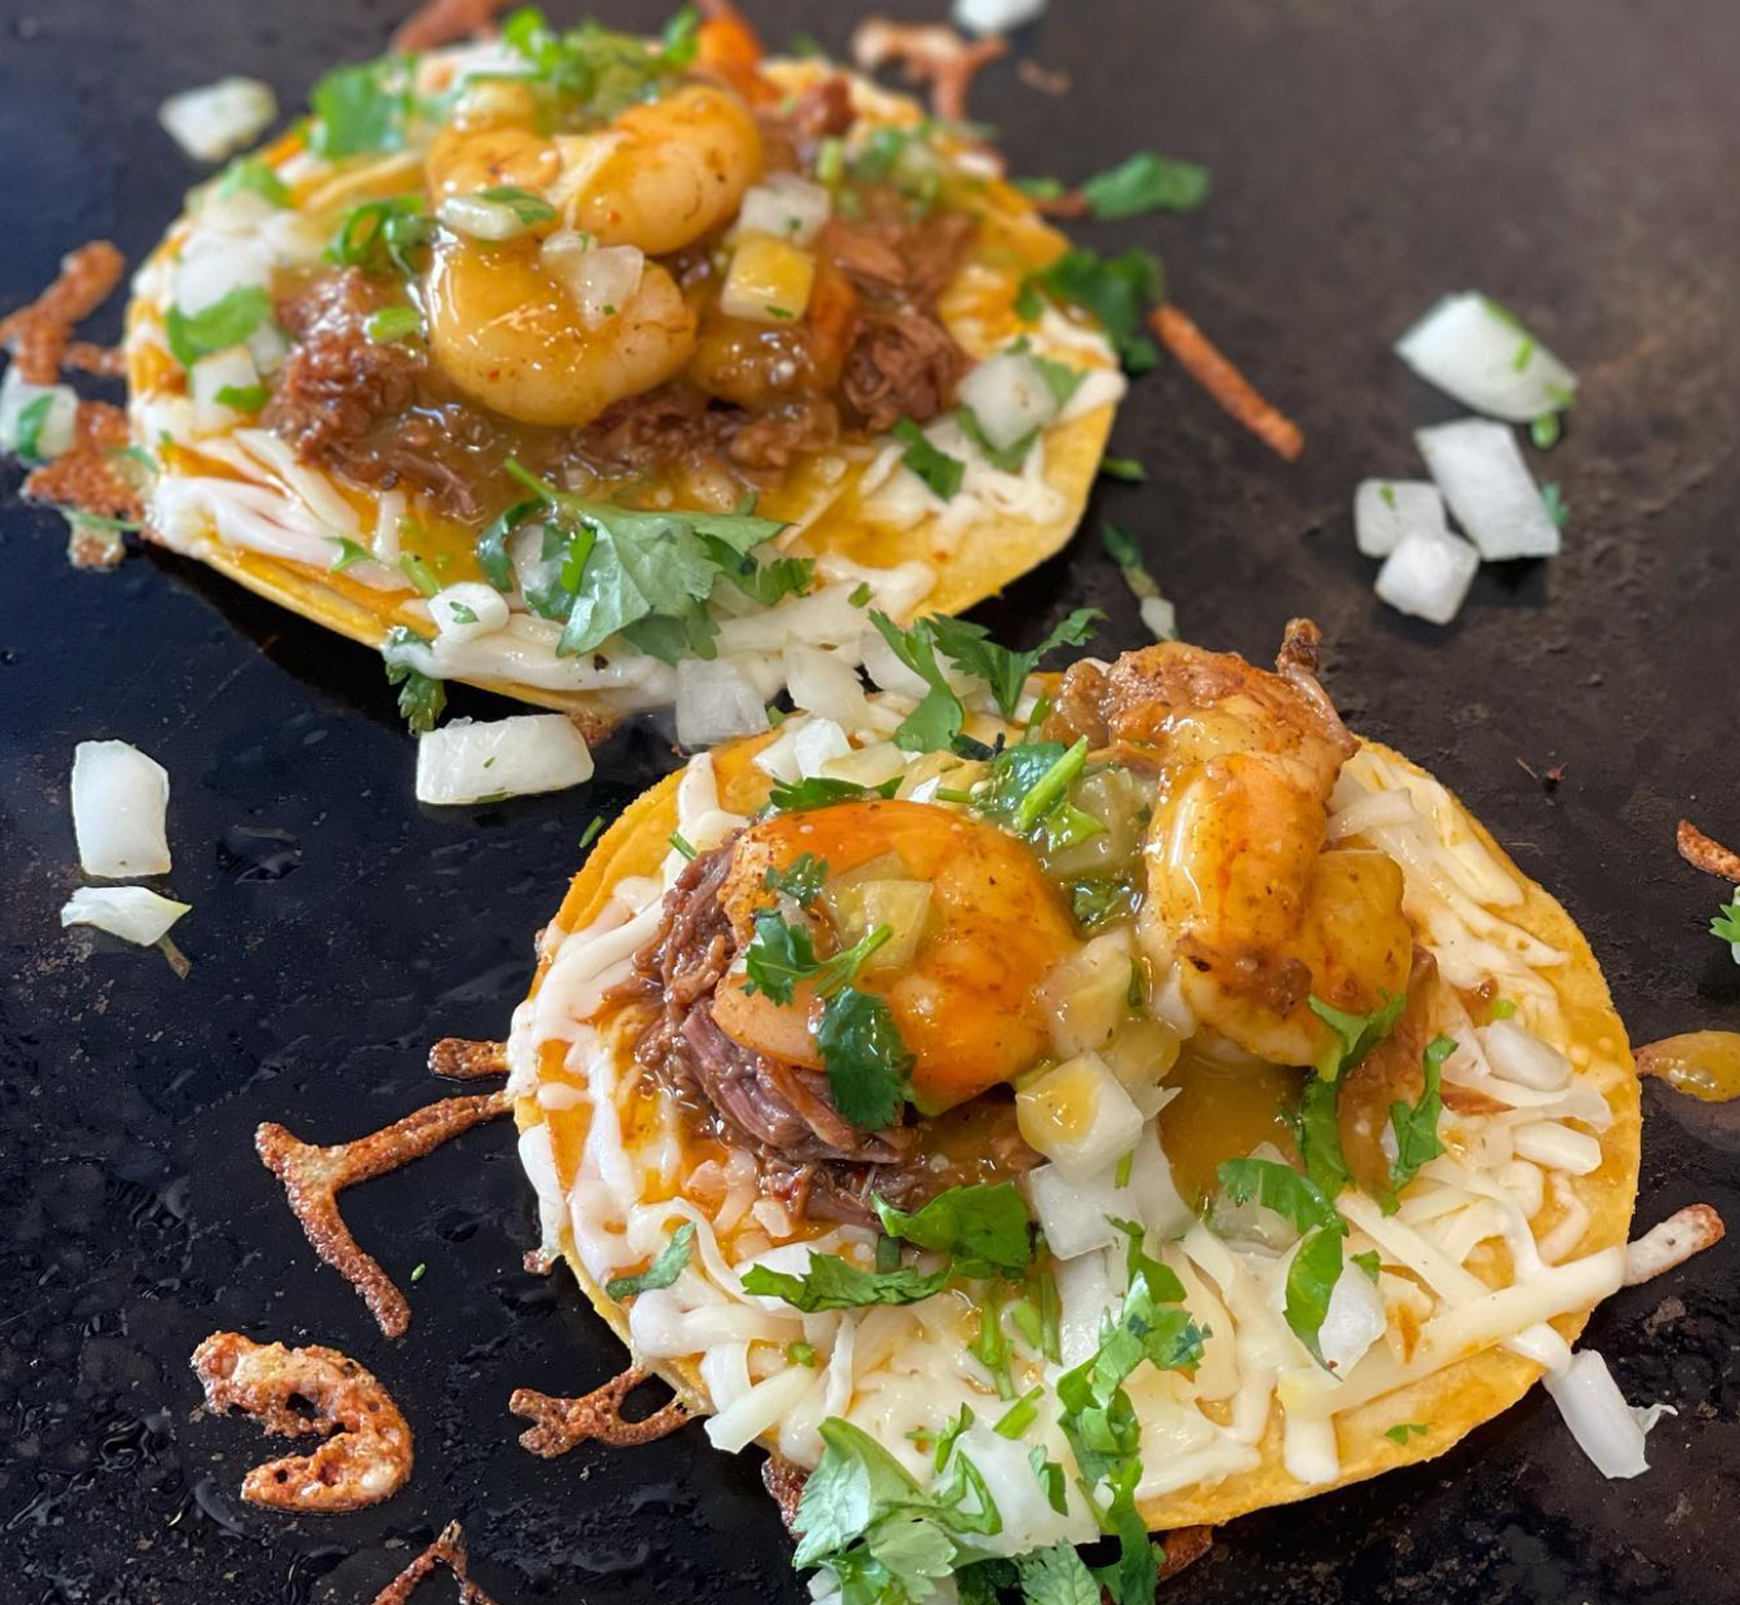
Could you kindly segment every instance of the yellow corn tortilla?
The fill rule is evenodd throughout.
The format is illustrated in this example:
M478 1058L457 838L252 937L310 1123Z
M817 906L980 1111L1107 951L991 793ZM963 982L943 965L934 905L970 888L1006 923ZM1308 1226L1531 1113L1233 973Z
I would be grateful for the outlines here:
M1336 1418L1341 1470L1335 1483L1303 1485L1283 1468L1280 1411L1272 1408L1260 1466L1203 1488L1187 1489L1145 1501L1140 1508L1151 1531L1219 1523L1267 1506L1291 1502L1441 1454L1472 1430L1516 1402L1542 1374L1539 1366L1493 1346ZM1601 1137L1602 1163L1594 1173L1577 1179L1577 1194L1590 1211L1587 1229L1567 1260L1627 1242L1636 1195L1641 1133L1640 1089L1627 1036L1590 946L1559 903L1520 871L1483 825L1450 793L1460 819L1524 891L1523 903L1503 909L1504 918L1568 956L1565 964L1540 972L1556 991L1570 1039L1554 1044L1575 1061L1580 1051L1625 1068L1606 1096L1615 1121ZM678 773L643 794L602 838L570 886L557 918L564 931L584 928L598 916L618 880L657 874L678 821ZM719 749L713 756L721 808L749 813L765 800L771 781L749 762L770 735ZM584 1116L579 1111L545 1111L534 1094L519 1099L515 1115L521 1129L549 1120L559 1177L566 1192L576 1168ZM587 1275L564 1223L561 1249L584 1293L625 1343L629 1342L626 1312ZM655 1362L655 1368L692 1408L706 1408L698 1367L686 1360ZM1555 1318L1552 1324L1568 1342L1575 1340L1590 1313L1586 1310ZM1400 1421L1427 1424L1428 1431L1398 1444L1383 1434ZM1425 779L1426 772L1379 743L1364 743L1370 751ZM561 1055L551 1048L540 1070L559 1073ZM1552 1205L1535 1221L1537 1232L1552 1226ZM549 963L546 958L532 984L534 996Z
M936 584L912 613L958 613L991 596L1063 548L1080 520L1113 423L1116 405L1108 402L1045 430L1045 482L1063 501L1060 515L1040 522L993 511L961 531L944 531L942 518L927 515L902 528L876 521L861 503L856 488L865 466L865 452L799 455L782 486L761 495L757 511L802 527L802 550L880 568L921 560L937 569ZM1068 242L1039 216L1026 196L1002 180L989 179L979 199L983 222L974 256L939 301L941 317L971 354L984 355L1013 341L1025 328L1012 309L1023 279L1061 255ZM219 542L214 536L196 555L233 581L353 641L378 649L395 623L426 629L426 623L400 609L416 593L388 594L318 567ZM126 353L129 390L135 402L185 393L185 376L158 346L162 309L136 297L128 308ZM571 715L590 737L603 734L622 717L598 693L544 689L512 682L472 679L471 684ZM421 168L400 155L358 175L354 186L323 178L293 191L299 203L309 187L323 191L322 209L340 189L348 202L417 187ZM853 77L858 114L878 124L909 127L925 119L918 103ZM425 531L454 562L446 582L482 577L473 556L474 532L425 518ZM165 447L144 438L136 442L160 456L165 476L214 471L195 443ZM831 69L812 62L771 62L765 71L793 93ZM364 531L373 528L377 493L328 473L326 478L357 511ZM170 229L140 278L172 259L192 223L186 216ZM276 164L302 149L294 133L263 153Z

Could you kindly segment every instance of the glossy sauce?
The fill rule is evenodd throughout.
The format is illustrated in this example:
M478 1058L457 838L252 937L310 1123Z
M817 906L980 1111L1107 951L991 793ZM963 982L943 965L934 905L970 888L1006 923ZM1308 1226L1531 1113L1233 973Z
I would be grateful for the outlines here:
M1291 1154L1294 1146L1288 1115L1297 1107L1303 1076L1297 1069L1253 1061L1232 1065L1214 1062L1187 1044L1166 1083L1180 1091L1158 1115L1160 1136L1179 1196L1192 1205L1217 1187L1216 1169L1223 1160L1246 1155L1266 1141Z

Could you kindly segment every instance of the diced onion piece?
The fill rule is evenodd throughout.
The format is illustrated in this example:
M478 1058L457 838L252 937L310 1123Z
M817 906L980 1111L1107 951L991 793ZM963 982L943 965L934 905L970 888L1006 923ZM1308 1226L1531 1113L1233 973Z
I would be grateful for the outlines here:
M1556 555L1561 549L1561 536L1524 461L1515 433L1505 425L1478 419L1468 419L1416 431L1416 443L1460 527L1487 561Z
M1589 1349L1576 1354L1563 1374L1549 1373L1542 1379L1577 1443L1601 1473L1611 1479L1630 1479L1649 1469L1645 1453L1646 1424L1624 1399L1601 1353ZM1646 1412L1650 1427L1661 1412Z
M63 928L77 924L95 927L142 947L158 942L180 918L190 910L191 905L171 900L143 887L123 886L119 887L87 887L76 890L62 908L60 917Z
M752 1387L748 1392L705 1421L704 1429L714 1448L730 1453L736 1453L765 1433L774 1429L792 1412L817 1380L817 1371L794 1363Z
M794 756L799 775L803 778L819 777L828 763L847 754L852 750L846 734L838 724L827 718L811 718L801 722L795 734L793 744Z
M234 76L171 96L158 109L159 122L186 154L200 161L215 162L252 143L277 117L277 104L270 86L250 78Z
M637 296L645 268L644 252L631 245L600 247L585 234L564 230L547 237L540 248L540 259L546 269L569 294L587 327L596 329L620 313Z
M25 380L15 363L9 365L0 386L0 453L15 454L28 447L32 461L47 461L64 454L75 442L78 397L72 387L65 385L36 385ZM33 441L25 439L24 413L46 396L49 402L35 425Z
M770 235L745 233L738 240L720 297L720 308L726 316L773 324L792 322L802 317L807 308L816 269L815 256L800 247Z
M1060 1056L1068 1057L1104 1048L1122 1021L1130 1014L1129 997L1133 961L1128 930L1116 930L1097 937L1052 969L1038 989L1037 1000L1049 1018L1053 1043Z
M1156 640L1176 640L1178 636L1176 605L1163 596L1155 595L1142 598L1139 605L1139 615L1142 622Z
M1071 1180L1056 1164L1046 1164L1029 1171L1025 1182L1034 1217L1045 1235L1047 1246L1059 1260L1068 1261L1111 1244L1118 1238L1109 1217L1117 1213L1113 1168L1085 1180Z
M862 966L865 973L896 970L909 965L924 936L933 890L928 882L909 879L872 879L856 881L835 889L829 900L829 909L838 924L843 941L849 946L880 926L889 926L890 938L872 953Z
M1453 535L1415 533L1409 533L1384 561L1373 586L1378 597L1398 611L1443 626L1451 622L1461 608L1479 565L1480 555L1473 546Z
M200 434L220 433L233 427L244 416L236 408L218 399L219 393L226 390L246 391L260 384L259 372L246 346L237 346L199 359L189 372L189 386L194 405L194 430Z
M863 730L867 721L868 708L864 690L855 667L841 657L814 647L794 643L784 649L783 671L788 691L797 708L833 721L847 732Z
M1358 485L1354 505L1356 545L1362 555L1375 558L1388 557L1409 533L1442 536L1449 534L1442 495L1431 482L1367 479Z
M1524 1122L1512 1129L1513 1147L1517 1157L1532 1161L1545 1167L1577 1175L1589 1174L1599 1168L1602 1156L1601 1144L1595 1137L1551 1120Z
M1035 363L1027 354L1005 351L980 362L960 383L957 394L962 405L970 408L986 441L998 452L1006 452L1050 423L1058 413L1058 401Z
M83 741L76 746L71 776L71 805L81 867L85 874L112 879L169 873L171 857L165 832L170 779L161 765L125 741Z
M1006 33L1039 17L1046 8L1047 0L955 0L952 16L956 25L969 32L981 35Z
M739 667L723 657L710 661L685 658L678 663L675 713L677 741L684 747L692 749L709 746L738 736L757 734L770 728L764 700Z
M808 246L830 216L831 196L826 187L791 173L775 173L745 192L738 218L738 229L745 234L761 233L801 246Z
M1446 296L1400 338L1395 347L1398 355L1422 378L1474 410L1513 423L1525 423L1571 404L1578 383L1573 372L1504 312L1479 293L1465 292Z
M1387 1328L1387 1317L1384 1302L1377 1284L1357 1265L1347 1260L1333 1288L1318 1335L1319 1346L1329 1369L1344 1377Z
M202 231L189 241L177 263L172 300L181 313L192 316L212 306L238 288L269 288L273 270L269 252L256 241Z
M1103 1319L1114 1310L1125 1292L1126 1278L1123 1256L1104 1249L1060 1262L1056 1272L1060 1311L1059 1334L1062 1363L1066 1368L1077 1365L1098 1351Z
M1022 1135L1030 1146L1053 1161L1068 1179L1084 1181L1132 1150L1144 1124L1140 1113L1106 1063L1096 1054L1086 1052L1038 1075L1017 1091L1017 1116Z
M463 805L498 796L527 795L564 789L584 782L593 774L593 762L584 738L565 715L553 713L515 716L491 722L455 721L418 738L416 793L418 801L438 805Z
M517 238L529 231L530 226L513 206L505 202L487 200L478 195L451 195L443 200L437 210L438 221L455 232L486 242L501 242Z
M1569 1085L1573 1074L1572 1066L1564 1054L1528 1031L1513 1019L1494 1020L1477 1032L1491 1068L1501 1078L1536 1090L1557 1091Z
M482 582L470 581L457 583L444 588L428 600L429 611L441 635L456 642L463 642L500 630L509 622L510 610L507 600L491 586Z
M1100 1052L1146 1120L1153 1117L1169 1098L1171 1092L1163 1084L1179 1057L1182 1038L1173 1026L1156 1016L1126 1018Z

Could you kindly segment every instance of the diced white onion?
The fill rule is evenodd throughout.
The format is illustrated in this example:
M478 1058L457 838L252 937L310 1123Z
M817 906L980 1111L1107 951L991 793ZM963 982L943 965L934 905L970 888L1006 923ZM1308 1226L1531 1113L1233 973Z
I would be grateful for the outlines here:
M1548 1168L1578 1175L1588 1174L1599 1168L1602 1155L1600 1143L1596 1138L1555 1121L1545 1120L1522 1123L1512 1129L1512 1138L1515 1155Z
M1083 1181L1072 1180L1055 1164L1046 1164L1030 1170L1025 1181L1034 1216L1045 1235L1048 1248L1061 1261L1070 1261L1112 1244L1119 1236L1108 1218L1118 1212L1111 1168Z
M441 635L462 642L499 630L508 623L511 612L506 598L485 582L470 581L457 583L444 588L427 601L430 613Z
M816 1371L804 1366L790 1365L757 1385L704 1423L704 1429L714 1448L734 1454L778 1425L798 1404L816 1381Z
M1468 419L1416 431L1416 443L1460 527L1487 561L1557 555L1562 545L1560 534L1525 463L1514 432L1505 425L1479 419Z
M1449 533L1443 499L1436 486L1427 481L1366 479L1356 489L1354 508L1356 545L1362 556L1385 558L1411 533L1447 537Z
M1123 1256L1107 1248L1060 1262L1055 1270L1059 1301L1059 1341L1062 1366L1070 1369L1098 1350L1102 1322L1121 1300L1125 1287Z
M991 1500L1002 1519L997 1532L976 1537L975 1552L1001 1557L1023 1554L1061 1542L1086 1542L1096 1535L1090 1514L1079 1501L1066 1500L1066 1513L1060 1514L1050 1506L1045 1487L1034 1474L1030 1458L1031 1442L1004 1437L981 1420L958 1438L955 1452L967 1458L982 1475Z
M952 15L956 25L967 31L982 35L1008 32L1039 17L1046 8L1047 0L955 0Z
M1398 355L1422 378L1474 410L1513 423L1525 423L1571 404L1578 380L1569 368L1481 294L1465 292L1446 296L1400 338L1395 347Z
M630 245L600 247L587 236L570 230L550 235L540 247L540 258L546 270L567 290L587 328L597 328L628 306L639 290L646 262L642 250Z
M808 645L794 644L784 648L783 671L788 691L797 709L831 720L848 732L864 730L868 716L868 708L863 686L855 667L840 656Z
M244 415L227 403L218 400L219 392L229 389L245 391L259 384L259 372L246 346L237 346L196 360L189 374L189 385L194 405L194 429L200 435L221 433L233 427Z
M1649 1469L1645 1453L1646 1425L1624 1399L1601 1353L1589 1349L1576 1354L1564 1373L1542 1378L1577 1443L1601 1473L1611 1479L1630 1479ZM1661 1411L1648 1412L1648 1422L1652 1427Z
M257 80L235 76L171 96L159 106L159 122L186 154L202 162L216 162L252 143L277 117L277 105L271 87Z
M800 778L811 778L821 775L827 763L848 754L852 750L846 734L838 724L829 719L813 718L801 722L794 736L794 755Z
M437 217L442 224L457 233L488 242L501 242L516 238L528 232L529 225L523 221L513 206L504 202L487 200L478 195L451 195L443 200L437 210Z
M1128 998L1133 964L1128 930L1116 930L1097 937L1052 969L1038 989L1037 1000L1049 1019L1053 1044L1060 1056L1067 1057L1103 1048L1119 1025L1130 1013Z
M201 231L188 240L177 263L172 298L175 306L184 314L191 316L212 306L237 289L270 287L272 265L268 251L256 241Z
M801 246L809 245L831 214L831 196L826 187L791 173L774 173L745 192L738 217L738 228L744 232L768 234Z
M81 867L87 875L116 878L164 874L172 868L166 835L169 777L161 765L125 741L83 741L76 746L71 776L71 805Z
M566 715L552 713L515 716L487 723L457 720L418 738L416 793L418 801L438 805L462 805L501 795L526 795L566 789L590 779L594 765L585 740Z
M1000 453L1008 450L1051 422L1059 408L1055 397L1034 361L1024 353L1005 351L980 362L960 383L957 394L962 405L970 407L987 442Z
M33 446L32 460L47 461L62 455L71 448L75 441L78 397L69 385L38 385L25 381L15 363L8 367L0 387L0 453L17 454L27 443ZM45 396L49 404L36 426L34 443L23 440L22 414Z
M159 941L192 906L165 898L147 888L132 886L88 887L77 889L60 911L62 928L77 924L89 925L141 946L147 946Z
M1573 1071L1570 1061L1560 1051L1532 1034L1511 1018L1492 1021L1477 1032L1489 1064L1497 1076L1529 1088L1544 1091L1557 1091L1570 1085Z
M679 744L690 749L710 746L735 737L760 733L770 728L765 703L740 666L722 656L712 661L684 658L677 665L675 707L676 733Z
M1084 1053L1033 1078L1017 1092L1018 1121L1024 1140L1048 1158L1071 1180L1087 1181L1131 1151L1143 1128L1142 1116L1113 1072L1097 1054Z
M1454 536L1410 532L1384 561L1373 587L1379 598L1398 611L1443 626L1451 622L1461 607L1480 563L1480 554L1466 542Z
M1319 1345L1326 1363L1336 1375L1345 1377L1373 1343L1383 1336L1387 1326L1385 1305L1377 1284L1357 1265L1348 1260L1334 1286L1319 1332Z

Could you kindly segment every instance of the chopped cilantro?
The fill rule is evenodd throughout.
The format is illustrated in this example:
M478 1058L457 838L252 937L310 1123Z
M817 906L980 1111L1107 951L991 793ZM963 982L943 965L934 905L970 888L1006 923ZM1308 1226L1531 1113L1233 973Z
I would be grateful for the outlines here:
M1497 997L1492 1003L1490 1013L1491 1018L1495 1020L1509 1019L1517 1013L1517 1005L1515 1001L1506 997Z
M1406 1005L1405 990L1392 997L1381 993L1378 1007L1363 1015L1343 1011L1312 995L1308 999L1310 1010L1331 1028L1335 1038L1323 1051L1316 1065L1317 1072L1324 1080L1333 1081L1354 1067L1392 1030Z
M914 1060L903 1041L891 1010L884 999L847 986L828 999L816 1037L835 1106L847 1120L865 1130L879 1130L891 1124L899 1110Z
M1104 457L1099 466L1099 473L1104 477L1123 482L1134 483L1144 483L1148 479L1145 467L1138 459L1121 457Z
M54 394L43 394L32 399L18 413L15 424L18 456L27 463L43 460L40 437L55 399Z
M848 603L855 608L862 608L868 604L873 594L868 581L861 581L848 596Z
M1124 1188L1128 1186L1131 1178L1135 1153L1133 1149L1124 1154L1117 1163L1114 1173L1114 1186L1118 1188Z
M1300 1232L1339 1225L1339 1217L1331 1200L1317 1184L1282 1161L1242 1158L1223 1161L1216 1171L1220 1185L1236 1205L1256 1198L1261 1205L1287 1217Z
M1374 1284L1379 1281L1381 1273L1381 1256L1377 1250L1369 1250L1351 1255L1351 1260Z
M814 574L815 562L813 558L781 557L760 565L751 556L738 554L723 542L708 539L707 543L725 578L744 594L764 606L771 606L787 596L803 594L809 590Z
M340 573L360 563L373 561L373 555L370 550L353 539L342 537L330 537L337 548L334 558L329 565L329 573Z
M365 202L349 210L326 249L326 259L337 265L358 267L370 275L382 276L394 271L407 278L414 276L418 268L413 254L429 244L434 235L434 222L426 212L421 194L409 194Z
M1413 1436L1425 1437L1430 1430L1426 1424L1414 1422L1397 1423L1385 1430L1383 1435L1399 1445L1404 1444Z
M478 616L473 608L463 602L455 600L450 600L447 605L449 614L454 622L462 624L478 624Z
M903 416L891 430L894 436L907 445L901 459L904 465L920 478L936 496L945 501L953 497L960 489L966 464L938 449L912 419Z
M308 141L314 154L330 161L361 154L388 153L404 148L406 127L416 103L410 85L411 60L404 58L385 58L373 62L342 66L321 77L310 94L314 120Z
M907 1213L874 1196L871 1201L888 1236L913 1243L919 1247L949 1254L958 1273L966 1276L1017 1275L1027 1268L1033 1253L1031 1224L1027 1206L1013 1183L951 1186L915 1212Z
M980 811L1007 824L1012 829L1024 835L1042 834L1048 846L1056 850L1105 832L1105 824L1069 803L1069 791L1086 763L1086 738L1066 750L1062 743L1029 740L1004 750L992 760L989 784L973 798Z
M662 82L693 63L698 51L698 15L693 7L684 7L667 23L660 46L651 48L638 37L609 30L589 20L562 34L552 29L540 7L526 5L511 14L502 28L502 41L520 55L532 71L515 77L529 77L543 92L583 117L609 120L625 108L656 93Z
M892 927L882 924L869 931L856 943L825 960L817 959L811 933L806 926L789 924L776 909L763 908L753 914L754 935L745 952L746 991L752 995L760 991L781 1007L791 1004L796 983L813 980L815 993L828 998L852 982L865 960L892 937ZM695 850L673 831L671 844L686 857L692 858Z
M1201 206L1209 194L1210 176L1206 168L1192 163L1163 157L1151 152L1137 152L1115 167L1092 178L1079 187L1092 215L1101 220L1123 219L1158 210L1189 212Z
M519 186L503 185L490 187L477 193L476 199L494 205L504 206L511 210L521 225L527 228L552 220L557 216L556 208L546 199Z
M1083 931L1089 933L1114 920L1128 917L1134 910L1134 890L1129 880L1117 877L1099 877L1076 882L1070 892L1072 914Z
M511 592L516 586L515 572L506 548L507 538L543 506L541 500L523 500L508 507L489 524L476 542L476 555L487 579L498 591Z
M1049 266L1028 278L1017 301L1017 314L1032 321L1039 314L1038 290L1055 300L1079 306L1096 316L1106 328L1126 369L1132 373L1146 372L1158 362L1159 351L1144 329L1147 310L1164 296L1164 278L1160 263L1152 254L1136 248L1110 260L1077 246L1064 252Z
M817 1367L818 1359L817 1352L811 1344L803 1341L795 1341L787 1344L784 1352L789 1363L811 1368Z
M1310 1074L1303 1089L1296 1129L1299 1150L1309 1179L1331 1200L1351 1182L1352 1177L1343 1152L1339 1122L1339 1099L1342 1082Z
M416 1283L420 1281L426 1272L426 1264L420 1261L412 1270L410 1274L410 1279L412 1283Z
M241 413L252 415L264 408L271 396L270 388L262 383L249 386L225 385L216 391L214 399L220 405L232 408Z
M776 1297L805 1313L878 1305L906 1305L932 1296L946 1284L950 1273L947 1267L926 1275L909 1266L887 1271L867 1271L838 1256L811 1252L806 1272L801 1277L760 1265L751 1265L742 1275L743 1290L751 1295Z
M894 796L904 777L897 775L876 786L868 786L847 780L819 776L807 777L791 783L776 782L770 790L769 805L772 810L780 812L793 812L873 797L886 799Z
M1709 927L1710 933L1723 941L1731 943L1740 943L1740 897L1736 899L1728 905L1721 907Z
M1284 1317L1290 1327L1319 1364L1330 1370L1321 1350L1319 1335L1336 1284L1342 1273L1346 1227L1338 1221L1334 1226L1321 1227L1306 1234L1298 1246L1288 1270L1285 1287Z
M964 708L936 658L937 636L935 619L921 619L904 632L884 613L873 611L868 616L899 661L926 682L929 689L911 713L906 716L895 731L895 743L905 751L925 752L948 748L961 730L965 715Z
M215 194L219 199L227 199L244 192L257 195L275 207L288 207L291 200L291 191L268 161L257 153L240 157L229 163L216 181Z
M685 1222L678 1226L669 1241L645 1271L632 1276L613 1278L605 1283L606 1296L616 1301L648 1291L661 1290L672 1286L689 1261L696 1228L693 1222Z
M1566 527L1570 516L1570 509L1557 482L1546 482L1541 487L1541 496L1549 517L1557 528L1562 529Z
M1023 1605L1100 1605L1101 1585L1072 1544L1063 1539L1052 1546L1018 1557L1015 1564L1019 1577ZM1043 1448L1035 1448L1040 1460L1062 1480L1061 1468L1045 1461ZM1068 1506L1058 1505L1060 1513Z
M1391 1187L1398 1191L1412 1179L1423 1165L1445 1151L1436 1130L1442 1110L1441 1084L1443 1064L1457 1046L1454 1039L1439 1034L1423 1052L1423 1089L1419 1099L1413 1106L1399 1100L1391 1104L1391 1123L1396 1139L1397 1153L1390 1170Z
M1028 677L1033 673L1041 659L1060 646L1084 644L1093 634L1094 627L1105 615L1095 608L1075 609L1030 652L1018 652L997 645L984 627L944 615L929 620L937 648L961 670L985 681L1004 719L1013 719Z
M382 308L370 315L364 326L368 340L378 344L391 343L419 335L423 327L421 314L412 306L396 305Z
M1101 534L1107 552L1119 569L1128 589L1140 605L1144 620L1160 638L1175 638L1177 632L1171 622L1173 610L1145 565L1140 551L1132 537L1118 526L1103 524ZM1150 603L1157 604L1164 617L1157 621L1150 616L1153 612Z
M1380 500L1392 511L1397 511L1398 503L1393 483L1384 483L1379 490Z
M1533 444L1542 451L1550 450L1560 440L1562 433L1562 421L1558 412L1549 412L1534 419L1530 426L1530 435Z
M405 626L395 626L389 631L383 646L386 674L389 684L400 686L398 706L409 727L415 732L424 733L433 728L446 705L445 687L441 680L421 672L404 659L392 655L412 646L429 646L427 640Z
M802 907L807 907L815 900L827 878L828 863L810 852L799 854L783 871L770 866L764 873L763 883L764 889L783 893L791 897Z
M192 315L171 304L165 318L165 330L172 354L182 367L190 369L200 358L243 344L270 315L271 303L267 290L258 286L239 286Z

